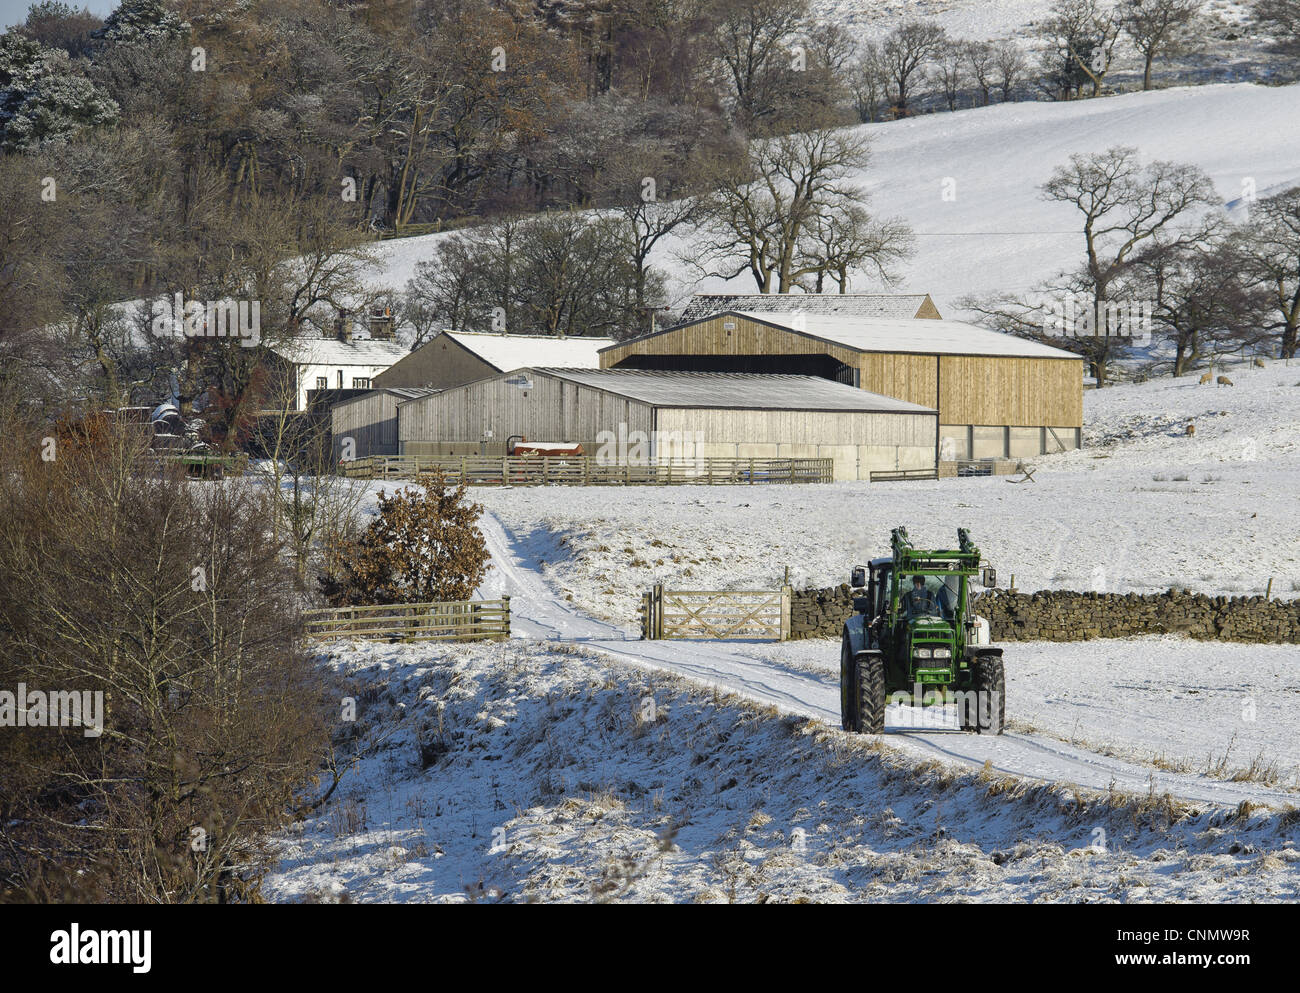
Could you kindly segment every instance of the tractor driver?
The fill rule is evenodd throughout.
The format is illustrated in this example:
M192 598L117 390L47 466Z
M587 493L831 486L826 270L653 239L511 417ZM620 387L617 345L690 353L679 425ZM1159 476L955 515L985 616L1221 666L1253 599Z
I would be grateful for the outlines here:
M908 617L935 616L939 615L939 606L933 595L926 587L924 577L916 574L913 578L913 588L902 596L902 604Z

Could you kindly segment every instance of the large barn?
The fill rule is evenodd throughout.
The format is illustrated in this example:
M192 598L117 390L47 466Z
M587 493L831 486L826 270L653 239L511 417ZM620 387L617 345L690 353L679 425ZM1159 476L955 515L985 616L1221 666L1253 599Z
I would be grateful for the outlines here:
M575 368L599 368L599 350L614 344L614 339L604 337L522 335L445 331L414 350L374 379L375 388L421 388L448 389L515 369L532 366L559 366Z
M816 376L655 371L525 368L397 405L400 455L502 454L509 438L516 436L535 441L581 443L588 454L625 458L641 440L649 458L832 458L836 479L868 479L872 471L935 470L937 450L937 412L932 408L878 395Z
M931 318L887 319L829 314L729 310L608 347L601 351L601 367L608 369L764 374L778 372L817 376L938 411L941 460L1020 458L1081 447L1083 364L1079 355L1043 344L959 322Z

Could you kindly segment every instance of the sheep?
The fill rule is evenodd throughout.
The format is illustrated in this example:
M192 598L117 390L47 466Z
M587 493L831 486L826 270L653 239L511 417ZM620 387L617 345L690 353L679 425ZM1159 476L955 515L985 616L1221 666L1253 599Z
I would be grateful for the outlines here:
M1221 375L1217 377L1217 384L1220 385L1232 386L1234 385L1230 379L1226 376Z
M1213 378L1213 372L1206 372L1200 379L1199 384L1204 385L1212 382Z
M1262 358L1256 357L1253 362L1253 366L1260 368L1266 368L1266 363Z
M1196 430L1194 422L1189 422L1186 426L1185 432L1186 436L1191 437L1195 435L1195 430Z

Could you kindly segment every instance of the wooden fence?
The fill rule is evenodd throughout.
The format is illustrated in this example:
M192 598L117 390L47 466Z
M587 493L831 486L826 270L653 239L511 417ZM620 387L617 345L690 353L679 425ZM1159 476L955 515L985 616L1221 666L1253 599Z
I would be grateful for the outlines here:
M917 480L934 480L938 479L937 469L917 469L913 470L896 470L874 471L870 472L869 476L870 482Z
M314 609L305 611L306 637L318 640L347 639L394 641L447 641L504 640L510 638L510 597L504 597L498 601L438 602Z
M339 473L345 477L374 479L413 478L418 474L440 470L449 484L533 486L538 485L717 485L827 483L833 480L833 462L829 459L770 459L702 458L634 464L606 464L591 456L454 457L401 456L372 456L339 463Z
M788 585L776 591L670 591L657 584L650 592L643 595L640 611L642 619L642 637L647 640L676 639L736 639L785 641L790 637L791 589Z

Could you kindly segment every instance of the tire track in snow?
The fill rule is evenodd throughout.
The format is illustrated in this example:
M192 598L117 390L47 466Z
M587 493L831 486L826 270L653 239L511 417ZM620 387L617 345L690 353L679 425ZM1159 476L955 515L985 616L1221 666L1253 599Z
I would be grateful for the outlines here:
M550 589L535 560L495 517L485 511L479 525L493 560L479 594L486 597L511 596L511 616L516 638L577 642L623 662L650 669L665 671L773 706L782 711L839 726L839 685L802 670L745 655L745 642L687 641L643 641L630 630L583 614ZM1256 783L1223 781L1197 775L1168 772L1114 758L1036 735L1009 732L999 736L980 736L946 728L916 730L922 722L916 707L890 707L885 731L889 744L919 757L938 758L977 770L987 765L995 772L1045 784L1070 784L1104 793L1112 789L1131 794L1166 793L1188 802L1234 808L1244 800L1279 808L1296 803L1295 795Z

